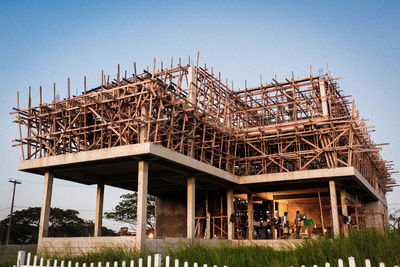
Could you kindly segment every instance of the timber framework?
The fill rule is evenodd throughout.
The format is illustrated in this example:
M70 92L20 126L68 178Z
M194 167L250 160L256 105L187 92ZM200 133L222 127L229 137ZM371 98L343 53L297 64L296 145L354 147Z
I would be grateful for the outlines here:
M373 221L380 220L383 227L387 221L387 210L385 194L395 186L393 164L380 156L381 144L375 144L370 136L371 127L360 116L353 101L342 92L336 79L328 73L310 75L302 78L291 77L282 81L273 80L250 88L236 89L211 68L199 65L197 57L196 64L173 64L156 66L155 59L151 68L138 73L134 64L133 75L121 74L119 64L116 78L112 80L102 72L100 86L90 89L86 89L86 77L81 95L71 96L69 78L67 84L67 96L64 100L57 97L55 84L53 100L48 104L42 100L42 87L39 94L39 105L32 105L30 87L27 107L20 107L18 94L17 106L12 113L16 116L20 136L14 140L14 146L19 146L23 160L19 166L20 170L73 181L89 184L100 184L99 195L104 184L138 191L140 196L150 193L166 201L157 201L160 218L156 218L158 236L181 235L178 230L172 234L160 224L166 223L168 215L163 214L171 207L163 207L167 202L186 203L182 214L187 237L214 236L231 239L259 236L274 238L285 234L275 230L273 218L288 216L294 218L294 212L290 207L292 202L301 199L295 206L299 206L305 198L318 199L313 223L325 229L331 227L334 234L338 232L338 212L332 205L326 212L323 201L332 202L337 190L340 195L341 214L348 213L346 203L357 216L357 226L369 223L367 203L381 203L370 212ZM204 195L198 204L197 197L188 195L181 200L167 195L175 191L190 194L191 190ZM230 219L232 214L246 217L243 225ZM140 179L149 179L148 188L141 190ZM138 165L132 168L127 165L128 158L137 161ZM261 201L255 212L252 201L254 197ZM209 211L211 201L218 202L212 215ZM116 163L121 167L120 173L111 171ZM240 208L240 201L245 201L247 208ZM126 177L136 176L137 183ZM189 209L190 196L194 206ZM347 185L355 189L346 191ZM219 198L228 200L220 203ZM276 203L281 203L281 211Z

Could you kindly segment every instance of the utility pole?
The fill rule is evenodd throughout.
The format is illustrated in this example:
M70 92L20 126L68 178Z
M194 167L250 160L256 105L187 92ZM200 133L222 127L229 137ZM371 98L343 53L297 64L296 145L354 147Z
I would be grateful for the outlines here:
M12 203L11 206L10 215L7 234L6 245L10 244L9 243L11 229L12 221L12 217L14 205L15 196L16 186L17 184L21 184L21 181L15 180L10 179L9 182L14 184L13 187Z

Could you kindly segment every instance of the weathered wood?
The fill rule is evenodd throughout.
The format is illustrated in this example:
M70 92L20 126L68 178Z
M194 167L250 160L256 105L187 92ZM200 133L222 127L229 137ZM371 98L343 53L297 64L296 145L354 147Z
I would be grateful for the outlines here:
M338 78L323 74L297 79L293 76L280 83L274 79L270 84L260 81L260 86L248 89L246 80L244 89L233 90L233 81L230 89L228 81L223 82L221 74L215 75L213 69L208 70L206 65L199 67L197 54L196 66L188 65L182 66L180 59L174 68L172 59L169 69L162 67L156 71L156 59L153 60L151 72L145 71L138 75L135 62L133 77L121 77L119 64L116 79L110 82L102 70L100 86L87 90L84 76L83 94L70 97L70 82L68 78L68 98L56 100L56 84L53 85L53 101L49 104L43 103L41 86L39 106L32 106L30 94L27 108L21 109L18 102L14 113L21 132L14 144L20 146L23 160L138 143L142 141L156 143L204 162L239 175L262 174L303 170L354 166L374 187L377 183L388 192L394 187L391 169L379 154L381 147L372 141L369 134L371 128L359 116L354 104L343 94L337 83ZM26 134L21 130L26 127Z

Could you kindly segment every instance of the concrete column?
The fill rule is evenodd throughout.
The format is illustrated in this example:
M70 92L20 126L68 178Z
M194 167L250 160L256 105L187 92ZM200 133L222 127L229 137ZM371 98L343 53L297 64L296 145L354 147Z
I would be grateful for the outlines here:
M194 67L190 66L188 68L188 76L187 74L188 80L188 101L195 106L196 104L196 88L194 84L195 82L196 84L196 72Z
M97 237L101 236L102 234L102 220L103 212L104 192L104 184L98 184L97 189L96 209L95 219L94 232L94 236Z
M344 216L348 216L348 210L346 200L346 192L345 190L341 190L340 192L341 204L342 215ZM347 234L348 230L348 225L344 225L344 233Z
M339 225L338 212L337 201L336 190L335 181L333 180L329 180L330 201L331 203L332 222L333 234L336 235L340 234Z
M248 198L248 239L251 240L253 239L254 226L253 205L253 197L251 193L249 193L247 194Z
M139 248L142 249L146 238L147 216L147 203L148 181L148 162L143 160L138 162L138 188L137 192L138 196L137 205L137 215L136 234L136 238Z
M326 90L326 86L324 78L319 81L319 87L320 91L321 101L323 116L325 117L329 116L328 106L328 102L326 97L327 95Z
M187 181L187 238L192 239L196 238L195 237L195 179L194 177L190 177Z
M39 242L37 243L40 243L41 238L49 236L48 235L49 219L51 203L52 190L53 186L53 181L54 175L52 172L46 171L44 177L44 184L42 196L42 202L40 219L39 230L39 236L38 234Z
M234 238L234 225L230 220L233 213L233 191L232 189L228 189L227 194L227 216L228 236L228 240L233 240Z

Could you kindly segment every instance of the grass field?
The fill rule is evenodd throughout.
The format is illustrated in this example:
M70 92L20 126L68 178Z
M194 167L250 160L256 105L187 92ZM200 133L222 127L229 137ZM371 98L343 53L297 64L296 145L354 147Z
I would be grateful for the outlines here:
M226 265L230 267L242 266L298 266L302 265L311 266L315 264L322 267L325 262L330 262L332 266L337 266L337 259L342 258L346 261L349 256L354 256L356 260L357 266L363 266L362 263L366 258L370 258L372 266L378 266L378 262L383 262L388 266L400 265L400 232L380 232L369 230L351 232L348 237L341 236L333 239L325 238L311 239L296 247L277 250L270 247L253 246L247 247L231 247L227 246L207 247L195 245L191 246L181 246L173 248L167 248L164 254L171 256L171 259L179 258L182 266L184 261L191 263L197 262L202 264L206 263L210 266L215 265L222 266ZM101 261L108 262L127 260L133 259L137 261L139 257L146 259L146 253L139 254L137 250L122 248L106 248L94 253L84 254L78 257L64 259L88 263ZM13 266L9 263L0 263L0 267Z

